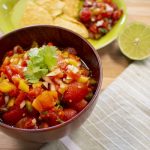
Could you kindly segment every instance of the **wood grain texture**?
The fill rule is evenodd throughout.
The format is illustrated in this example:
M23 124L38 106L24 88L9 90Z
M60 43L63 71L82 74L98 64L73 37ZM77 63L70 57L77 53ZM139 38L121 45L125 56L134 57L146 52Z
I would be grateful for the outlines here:
M105 89L112 81L116 79L116 77L132 62L129 60L120 53L122 52L120 52L116 42L111 43L111 44L99 51L99 54L102 60L103 66L103 89ZM128 16L128 22L137 21L141 21L147 24L150 24L150 0L125 0L126 4L127 4ZM41 145L42 144L29 143L25 142L21 142L10 137L0 132L0 150L24 150L28 149L31 150L40 149Z

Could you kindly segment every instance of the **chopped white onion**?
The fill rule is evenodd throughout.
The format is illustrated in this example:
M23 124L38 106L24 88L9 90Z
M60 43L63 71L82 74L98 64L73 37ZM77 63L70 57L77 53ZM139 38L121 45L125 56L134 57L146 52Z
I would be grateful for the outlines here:
M106 8L106 10L107 12L115 10L112 8L114 7L109 6L111 5L105 4Z
M43 82L43 84L48 90L48 84L50 83L46 82Z
M22 109L25 105L25 101L22 101L20 105L20 109Z
M7 94L4 99L5 100L5 104L7 104L9 100L9 96Z
M32 124L35 125L36 123L36 119L34 119L36 118L32 119Z
M80 70L78 68L72 65L68 65L67 68L67 69L73 71L71 72L76 73Z
M61 72L60 68L58 68L53 71L47 74L46 76L55 76L59 74L60 72L61 74Z
M103 25L104 21L102 20L101 20L97 22L96 25L98 27Z

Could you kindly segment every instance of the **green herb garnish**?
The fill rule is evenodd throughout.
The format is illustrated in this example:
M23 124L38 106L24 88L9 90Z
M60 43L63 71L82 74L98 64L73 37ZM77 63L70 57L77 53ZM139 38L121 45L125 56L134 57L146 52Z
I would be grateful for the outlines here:
M33 83L37 83L41 77L43 77L45 75L55 67L57 62L56 56L56 52L57 48L53 46L43 46L39 48L34 48L30 49L30 51L28 53L29 58L30 58L27 64L27 71L25 71L25 78L29 81L27 82Z

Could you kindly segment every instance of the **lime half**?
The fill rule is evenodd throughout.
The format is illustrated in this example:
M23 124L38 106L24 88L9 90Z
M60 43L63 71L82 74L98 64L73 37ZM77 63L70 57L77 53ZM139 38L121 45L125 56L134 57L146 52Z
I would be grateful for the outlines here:
M145 59L150 56L150 26L142 24L143 23L131 23L128 27L127 26L119 36L118 41L120 48L123 54L129 58L135 60L141 60Z

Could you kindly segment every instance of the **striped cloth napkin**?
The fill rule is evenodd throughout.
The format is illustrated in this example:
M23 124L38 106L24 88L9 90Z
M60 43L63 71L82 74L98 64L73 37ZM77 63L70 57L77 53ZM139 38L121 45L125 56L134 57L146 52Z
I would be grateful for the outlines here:
M42 147L41 150L150 150L150 58L145 61L136 62L132 64L104 91L99 95L99 100L92 114L86 122L81 126L82 127L70 135L63 138L58 141L51 142Z

